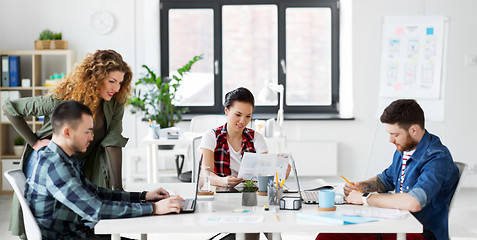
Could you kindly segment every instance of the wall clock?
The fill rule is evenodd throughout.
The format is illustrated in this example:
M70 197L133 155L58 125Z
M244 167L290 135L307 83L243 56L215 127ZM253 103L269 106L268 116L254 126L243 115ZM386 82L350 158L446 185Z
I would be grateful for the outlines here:
M102 34L106 34L110 32L113 29L114 25L114 16L109 12L104 10L101 10L94 12L90 19L90 24L92 29L98 33Z

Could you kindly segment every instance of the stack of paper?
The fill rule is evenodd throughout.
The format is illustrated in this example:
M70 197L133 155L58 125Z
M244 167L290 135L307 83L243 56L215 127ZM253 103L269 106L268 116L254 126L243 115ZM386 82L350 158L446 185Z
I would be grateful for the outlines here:
M245 152L242 161L240 169L237 177L245 180L249 180L257 176L275 176L276 173L279 179L275 181L287 178L286 177L286 172L290 158L290 154L261 154Z
M300 184L301 190L308 191L315 191L325 189L333 189L334 187L330 184L328 183L324 180L320 178L311 180L304 181L300 181Z

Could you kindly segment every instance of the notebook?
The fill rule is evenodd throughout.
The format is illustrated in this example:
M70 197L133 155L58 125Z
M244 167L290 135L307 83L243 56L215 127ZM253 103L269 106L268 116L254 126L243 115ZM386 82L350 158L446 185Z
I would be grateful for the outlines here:
M297 173L294 159L291 157L292 168L294 172L298 189L298 193L299 192L302 199L303 203L308 204L317 204L319 203L318 198L318 191L316 190L310 190L308 191L304 190L302 191L300 187L299 178ZM335 197L335 205L345 204L346 202L340 194L336 194ZM333 187L331 186L324 186L319 189L333 189Z

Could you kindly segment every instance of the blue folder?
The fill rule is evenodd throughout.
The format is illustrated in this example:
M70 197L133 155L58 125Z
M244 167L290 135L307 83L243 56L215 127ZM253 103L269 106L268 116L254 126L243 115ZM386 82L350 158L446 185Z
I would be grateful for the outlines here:
M9 56L9 71L10 83L10 87L19 87L20 85L20 56Z

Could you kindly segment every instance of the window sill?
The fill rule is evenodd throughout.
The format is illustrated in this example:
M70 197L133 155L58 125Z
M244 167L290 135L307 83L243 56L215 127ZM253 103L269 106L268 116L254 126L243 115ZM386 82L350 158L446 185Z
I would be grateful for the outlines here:
M353 117L344 117L337 113L285 113L284 115L284 119L287 120L355 120L355 118ZM278 114L272 113L254 113L253 115L253 119L265 119L276 118ZM204 115L206 114L185 114L181 117L183 117L182 121L190 121L192 117Z

